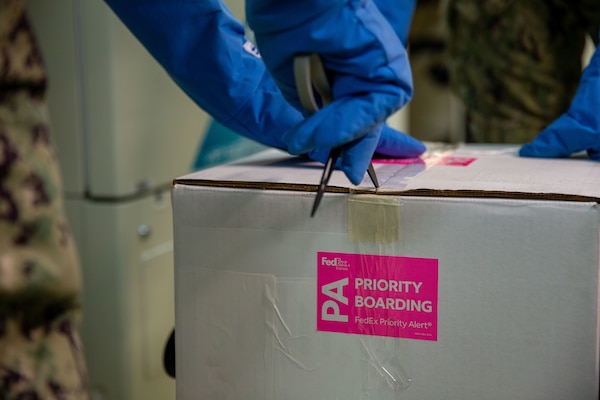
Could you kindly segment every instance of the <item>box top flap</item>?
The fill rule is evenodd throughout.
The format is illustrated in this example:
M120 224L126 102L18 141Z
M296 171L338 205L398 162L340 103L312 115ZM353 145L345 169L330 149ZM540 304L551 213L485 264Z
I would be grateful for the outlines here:
M378 159L373 162L381 187L375 191L367 175L359 186L352 185L341 171L337 170L332 174L327 191L343 193L366 193L432 196L531 198L578 201L600 201L600 163L591 160L585 156L577 156L566 159L543 159L518 157L518 146L496 145L466 145L455 148L449 146L429 145L428 150L422 157L411 159ZM174 185L214 186L221 187L305 191L316 191L323 169L322 164L276 150L269 150L236 162L199 171L180 177L174 181Z

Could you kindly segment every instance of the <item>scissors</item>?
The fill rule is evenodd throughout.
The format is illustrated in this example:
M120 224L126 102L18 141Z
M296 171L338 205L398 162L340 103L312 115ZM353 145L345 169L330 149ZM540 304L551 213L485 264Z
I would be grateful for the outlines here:
M323 107L330 103L333 99L327 76L319 54L303 54L295 56L294 61L294 72L295 82L301 104L311 115L319 111L319 106L313 88L317 91ZM336 147L331 150L324 168L320 183L310 216L313 218L320 203L337 161L341 153L342 147ZM379 183L372 162L370 162L367 171L369 176L374 186L378 189Z

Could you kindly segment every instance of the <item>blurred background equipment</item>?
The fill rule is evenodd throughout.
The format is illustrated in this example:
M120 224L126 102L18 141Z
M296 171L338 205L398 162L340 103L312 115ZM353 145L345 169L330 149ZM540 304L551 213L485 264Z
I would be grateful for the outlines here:
M419 0L417 4L409 35L409 55L413 74L414 88L414 96L408 108L409 129L408 133L422 141L452 143L460 143L465 141L465 110L460 100L453 92L449 84L448 66L447 37L443 15L443 2L439 0Z

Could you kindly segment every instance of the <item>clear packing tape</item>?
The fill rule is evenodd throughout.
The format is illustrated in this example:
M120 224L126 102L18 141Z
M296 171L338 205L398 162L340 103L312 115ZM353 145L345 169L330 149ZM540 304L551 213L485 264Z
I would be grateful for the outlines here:
M350 242L396 243L400 238L399 221L400 223L400 199L394 196L384 196L368 194L351 194L348 198L348 237Z
M340 391L346 390L342 376L355 369L354 376L361 379L352 379L352 397L344 397L360 400L387 400L400 399L403 391L410 387L412 380L404 368L400 357L402 341L387 338L356 335L333 334L326 332L315 332L313 324L300 321L310 315L291 311L286 301L278 298L284 293L289 295L291 291L299 294L298 288L310 297L303 296L303 310L314 306L310 292L314 290L314 284L309 280L287 279L276 282L276 287L264 286L265 300L270 310L263 315L273 317L264 322L272 337L272 349L265 349L265 356L272 355L272 362L266 361L273 366L273 399L280 398L285 387L294 386L289 380L291 376L298 377L298 382L302 382L308 386L321 386L322 391L327 386L333 387L338 385ZM289 381L277 383L278 374L286 377ZM330 358L318 353L324 349L333 356ZM361 388L356 390L358 384Z
M401 200L394 196L384 196L373 194L349 194L348 199L348 240L358 245L360 254L369 254L374 251L379 254L383 254L384 247L388 250L401 240L400 234ZM409 388L412 383L412 379L406 371L401 358L397 355L402 353L398 348L403 345L402 341L388 338L365 336L359 336L364 355L364 360L368 366L367 375L367 384L364 391L365 399L378 398L369 395L374 391L381 395L382 389L392 400L401 398L400 393Z

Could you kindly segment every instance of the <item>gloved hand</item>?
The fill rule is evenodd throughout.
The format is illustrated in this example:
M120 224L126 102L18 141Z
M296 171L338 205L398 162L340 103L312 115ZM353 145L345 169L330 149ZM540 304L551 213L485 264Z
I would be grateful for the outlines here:
M288 151L293 154L301 154L344 146L341 156L341 167L353 184L358 184L362 179L383 132L389 130L383 124L388 117L408 102L412 95L412 77L405 48L400 37L406 38L407 26L397 26L395 30L372 0L246 0L246 12L249 24L253 30L264 61L286 99L296 108L308 116L298 98L293 72L293 61L296 54L319 53L329 77L334 101L316 113L290 129L283 135L282 140L288 144ZM424 144L406 135L400 140L396 132L393 139L402 147L396 149L396 154L407 157L417 156L425 150ZM389 14L399 16L394 22L410 21L411 10L404 9L401 2L396 2L397 10L391 0L380 0ZM404 3L414 7L414 0Z
M574 153L586 150L591 159L600 161L600 51L598 46L589 64L584 71L577 91L567 112L561 116L536 136L532 142L523 146L520 150L520 155L526 157L544 157L548 158L561 157L567 157Z
M109 6L190 98L220 123L244 136L266 145L288 151L288 143L282 138L286 131L304 120L302 114L288 104L268 73L263 62L251 43L245 39L243 26L236 20L221 0L181 0L176 2L171 0L106 0ZM410 146L405 144L406 139L415 140L387 127L382 132L376 152L393 157L413 157L415 153L410 151ZM329 149L316 149L307 154L311 159L326 162Z

